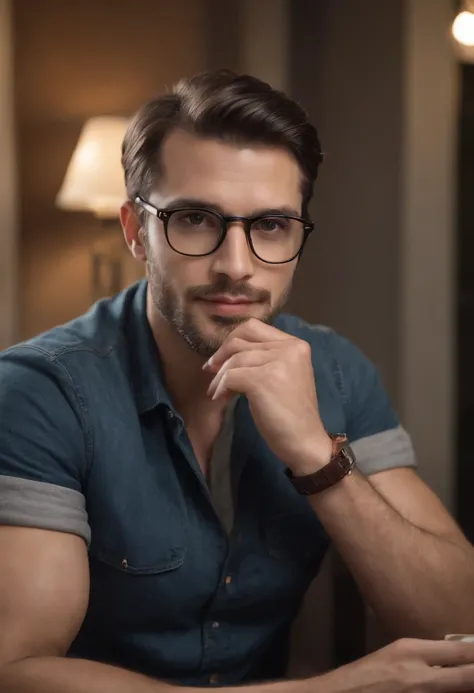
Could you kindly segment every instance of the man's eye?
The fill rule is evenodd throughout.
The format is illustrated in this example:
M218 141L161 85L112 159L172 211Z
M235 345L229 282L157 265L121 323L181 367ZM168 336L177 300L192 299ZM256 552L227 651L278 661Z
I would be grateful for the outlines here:
M259 220L254 224L253 228L258 231L271 232L275 232L285 230L288 226L288 221L283 218L264 218Z
M189 214L186 218L188 222L194 225L199 225L203 223L204 219L204 215L199 213L191 213L193 214Z

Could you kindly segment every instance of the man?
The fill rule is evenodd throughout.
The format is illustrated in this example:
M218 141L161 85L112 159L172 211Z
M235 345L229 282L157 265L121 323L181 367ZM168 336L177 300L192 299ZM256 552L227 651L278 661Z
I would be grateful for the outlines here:
M330 331L281 314L300 255L313 227L307 212L321 156L317 134L298 105L253 77L217 72L182 81L172 93L147 103L132 120L123 145L123 162L129 199L120 210L125 239L135 259L146 263L148 280L94 306L85 316L7 351L0 357L0 624L0 691L9 693L164 692L171 686L232 686L247 682L255 693L264 688L333 692L345 690L404 691L453 691L474 688L474 645L439 641L446 633L474 631L474 552L456 525L415 472L410 440L391 409L375 368L347 341ZM283 676L281 644L331 539L337 546L370 604L396 635L427 639L400 641L343 669L307 681L261 684Z

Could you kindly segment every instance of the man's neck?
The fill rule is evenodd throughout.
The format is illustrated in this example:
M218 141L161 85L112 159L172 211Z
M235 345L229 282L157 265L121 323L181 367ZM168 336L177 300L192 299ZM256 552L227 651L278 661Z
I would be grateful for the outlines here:
M222 415L223 407L221 403L214 403L207 395L207 390L213 377L201 369L205 361L204 357L191 350L183 339L157 311L148 292L147 301L147 317L156 343L159 350L166 386L174 405L185 420L195 419L198 412L204 417Z

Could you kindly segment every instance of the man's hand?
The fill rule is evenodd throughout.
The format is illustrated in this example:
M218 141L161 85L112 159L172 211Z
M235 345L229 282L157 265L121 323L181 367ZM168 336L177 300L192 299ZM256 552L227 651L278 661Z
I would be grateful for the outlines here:
M328 463L331 457L332 443L324 428L319 413L309 344L258 320L251 319L235 329L203 368L215 375L207 392L213 399L224 398L234 394L243 394L247 397L254 420L261 434L275 454L296 474L310 474Z
M470 643L405 639L400 640L357 661L335 670L316 679L321 686L321 690L330 693L362 692L371 691L375 693L451 693L474 690L474 644Z

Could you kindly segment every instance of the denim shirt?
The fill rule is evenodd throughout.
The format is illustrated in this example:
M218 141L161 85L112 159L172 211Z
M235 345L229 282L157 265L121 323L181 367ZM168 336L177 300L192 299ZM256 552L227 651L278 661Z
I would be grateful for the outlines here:
M68 655L119 665L162 679L193 685L225 685L282 675L282 654L289 627L328 547L328 537L306 498L297 494L285 474L285 468L258 433L245 398L240 396L235 407L230 455L231 486L235 511L230 534L224 529L182 422L164 386L159 356L145 314L146 282L140 282L113 298L98 302L86 315L0 354L0 524L21 525L82 535L88 546L91 584L88 612ZM414 464L410 441L394 414L374 366L350 343L327 328L311 327L294 316L279 315L274 326L310 342L321 417L329 432L346 432L354 445L362 473L370 474L383 469Z

